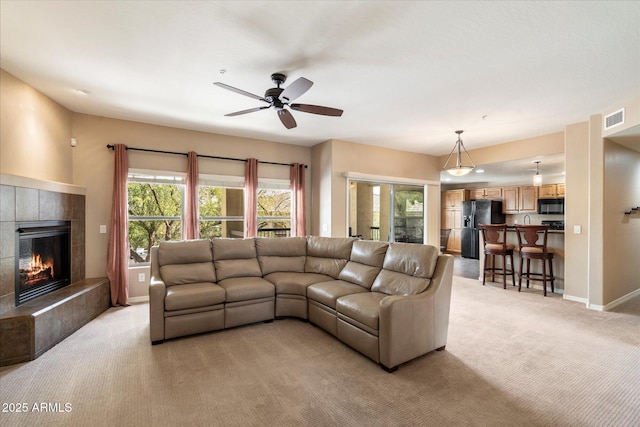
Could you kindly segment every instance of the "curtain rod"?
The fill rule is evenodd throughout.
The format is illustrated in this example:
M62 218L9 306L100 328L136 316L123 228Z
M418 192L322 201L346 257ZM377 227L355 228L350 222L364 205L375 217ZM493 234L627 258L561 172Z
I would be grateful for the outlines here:
M127 147L126 150L148 152L154 153L167 154L187 156L188 153L168 151ZM247 160L245 159L226 157L197 154L197 157L225 160L237 161L246 162ZM290 167L294 165L292 164L263 161L258 161L258 163L275 165L288 166ZM115 145L109 144L105 146L111 150L115 150ZM307 164L303 166L307 169Z

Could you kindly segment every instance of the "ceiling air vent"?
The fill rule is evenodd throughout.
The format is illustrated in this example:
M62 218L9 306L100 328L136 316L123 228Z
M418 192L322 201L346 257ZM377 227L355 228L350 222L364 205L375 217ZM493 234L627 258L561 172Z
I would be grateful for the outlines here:
M619 110L604 117L604 131L614 127L624 123L624 116L625 110L623 108Z

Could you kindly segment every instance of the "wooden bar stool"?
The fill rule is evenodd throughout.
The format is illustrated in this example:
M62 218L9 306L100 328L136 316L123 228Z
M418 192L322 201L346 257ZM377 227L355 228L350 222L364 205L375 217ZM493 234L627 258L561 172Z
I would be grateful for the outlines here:
M547 247L548 225L515 225L516 229L520 248L520 261L519 284L518 289L520 292L523 276L526 280L528 289L530 280L543 281L543 295L547 296L547 281L551 282L551 292L554 293L554 282L555 278L553 274L553 253L548 251ZM535 259L542 260L542 273L531 273L530 266L531 259ZM545 261L548 261L549 275L547 275L546 265ZM526 258L526 272L523 272L523 265ZM542 243L538 243L541 238Z
M495 281L495 271L500 272L503 277L503 288L506 289L506 275L511 273L513 286L515 286L515 274L513 268L513 260L514 244L506 244L506 236L507 224L481 224L480 227L483 237L484 243L484 249L485 259L483 271L483 285L484 287L487 272L492 272L492 281ZM495 267L495 255L502 256L502 268ZM509 256L511 263L511 269L507 270L507 256ZM488 267L490 257L491 259L491 267Z

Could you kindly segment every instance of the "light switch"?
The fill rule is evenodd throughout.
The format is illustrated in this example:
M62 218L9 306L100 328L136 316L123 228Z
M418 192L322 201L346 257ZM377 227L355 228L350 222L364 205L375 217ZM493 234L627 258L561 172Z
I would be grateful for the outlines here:
M106 234L107 232L107 226L105 225L100 225L100 228L99 229L101 234Z
M574 234L581 234L581 226L579 225L574 225Z
M145 281L145 273L139 273L138 276L138 282L141 283Z

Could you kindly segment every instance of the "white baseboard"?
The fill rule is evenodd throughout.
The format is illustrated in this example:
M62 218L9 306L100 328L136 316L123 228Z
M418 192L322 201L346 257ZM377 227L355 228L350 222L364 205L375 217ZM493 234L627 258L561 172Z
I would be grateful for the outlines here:
M630 293L619 298L605 305L603 308L604 311L608 311L622 304L635 297L640 295L640 289L636 289L635 291L630 292Z
M585 304L586 308L596 311L608 311L626 302L631 299L640 295L640 289L636 289L638 290L633 291L628 294L621 297L605 305L590 304L588 299L568 295L564 295L564 299Z
M132 297L128 298L127 302L130 304L134 304L147 302L149 301L149 297L148 295L146 296Z
M586 298L583 298L565 294L564 293L563 297L566 301L567 300L580 303L587 305L588 301Z

